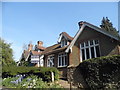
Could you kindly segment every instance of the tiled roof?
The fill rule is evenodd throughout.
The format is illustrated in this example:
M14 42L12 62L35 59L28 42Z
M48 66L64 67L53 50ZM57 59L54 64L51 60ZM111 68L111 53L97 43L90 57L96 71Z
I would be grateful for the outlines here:
M42 46L37 46L38 49L45 50L46 48Z
M40 52L32 50L32 52L31 50L32 55L41 55L42 52Z
M42 54L46 54L55 53L66 49L68 46L60 47L62 45L58 44L56 44L52 46L46 48L45 51L42 52Z
M25 58L26 59L30 52L28 50L24 50L23 55L22 53L23 58Z
M48 47L41 53L44 54L45 54L54 50L60 47L60 44L57 44L53 45L49 47Z
M41 53L44 54L56 53L60 51L64 51L68 46L63 46L65 47L54 49L50 50L46 52Z
M67 39L71 41L73 40L73 37L72 37L68 34L65 32L60 33L63 34L65 36L66 36Z
M32 54L33 55L41 55L41 52L36 51L32 50L33 51L24 50L23 55L22 53L22 57L26 59L28 56L28 55Z

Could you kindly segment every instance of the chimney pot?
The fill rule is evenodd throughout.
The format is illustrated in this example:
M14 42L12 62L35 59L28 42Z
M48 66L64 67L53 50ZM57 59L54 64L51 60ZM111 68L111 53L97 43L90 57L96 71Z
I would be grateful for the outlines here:
M43 46L43 42L41 41L39 41L37 42L38 46Z
M28 44L28 51L32 50L33 49L33 45L32 44Z
M82 21L81 21L79 23L78 21L79 28L80 30L81 26L85 23Z

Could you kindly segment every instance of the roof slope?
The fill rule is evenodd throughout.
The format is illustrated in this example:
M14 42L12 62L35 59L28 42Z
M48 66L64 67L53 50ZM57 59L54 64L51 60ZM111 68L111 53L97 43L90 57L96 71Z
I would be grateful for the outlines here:
M37 46L38 49L45 50L46 48L42 46Z
M73 39L73 37L72 37L68 34L65 32L60 33L62 34L68 39L66 40L72 41Z
M54 53L65 50L68 46L61 47L61 45L60 44L56 44L52 46L46 48L45 51L42 52L42 54L47 54Z
M24 50L23 55L22 53L23 58L25 58L26 59L30 52L28 50Z
M43 54L45 54L52 51L53 50L61 46L59 45L61 44L55 44L51 46L46 48L42 53Z
M42 52L40 52L32 50L31 53L33 55L41 55Z
M58 40L59 44L61 41L61 40L63 37L70 42L73 40L73 37L72 37L68 34L65 32L61 32L63 33L60 33Z

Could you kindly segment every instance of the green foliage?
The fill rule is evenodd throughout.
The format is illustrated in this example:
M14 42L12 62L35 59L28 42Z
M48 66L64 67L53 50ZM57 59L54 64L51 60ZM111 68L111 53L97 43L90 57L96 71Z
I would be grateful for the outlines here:
M80 68L81 71L86 82L91 89L99 89L106 88L110 88L114 89L113 88L117 89L120 88L120 55L116 56L112 56L102 57L92 59L86 60L81 63L79 63L81 64L77 67Z
M54 83L49 84L49 83L42 81L42 78L40 78L35 75L31 75L23 79L21 83L15 84L14 84L10 82L18 79L15 77L11 77L13 78L9 77L5 79L4 78L2 84L4 87L11 88L61 88L58 84Z
M15 84L14 84L10 82L18 79L18 77L16 77L12 78L14 77L10 78L12 77L7 77L9 78L4 78L2 84L4 86L10 87L11 88L15 88Z
M32 74L36 75L40 77L45 81L49 81L47 82L51 81L51 72L54 72L55 78L55 80L58 80L59 76L59 73L57 69L52 67L53 68L47 67L39 67L41 68L35 67L30 67L16 66L3 66L2 71L2 77L5 78L9 76L12 77L18 74L26 74L31 75Z
M111 23L107 16L106 18L103 17L100 27L105 30L118 37L119 37L119 33L118 32L113 26L112 21Z
M0 38L0 49L3 49L1 50L2 58L2 65L15 65L15 61L13 59L13 51L11 47L11 44L6 43L5 41Z

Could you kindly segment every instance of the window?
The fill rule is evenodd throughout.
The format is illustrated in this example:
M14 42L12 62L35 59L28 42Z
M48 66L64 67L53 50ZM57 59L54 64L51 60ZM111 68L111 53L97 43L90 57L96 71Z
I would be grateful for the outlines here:
M58 55L58 67L63 67L67 65L66 63L66 59L67 55L62 53Z
M87 41L80 44L81 55L81 59L84 60L93 58L98 57L100 57L100 52L99 45L99 41L97 40L89 40L91 41Z
M31 59L38 58L40 57L37 55L31 55Z
M61 47L65 46L66 44L67 46L67 40L63 39L61 41Z
M52 55L50 56L48 56L47 63L47 67L53 67L54 65L54 56Z

